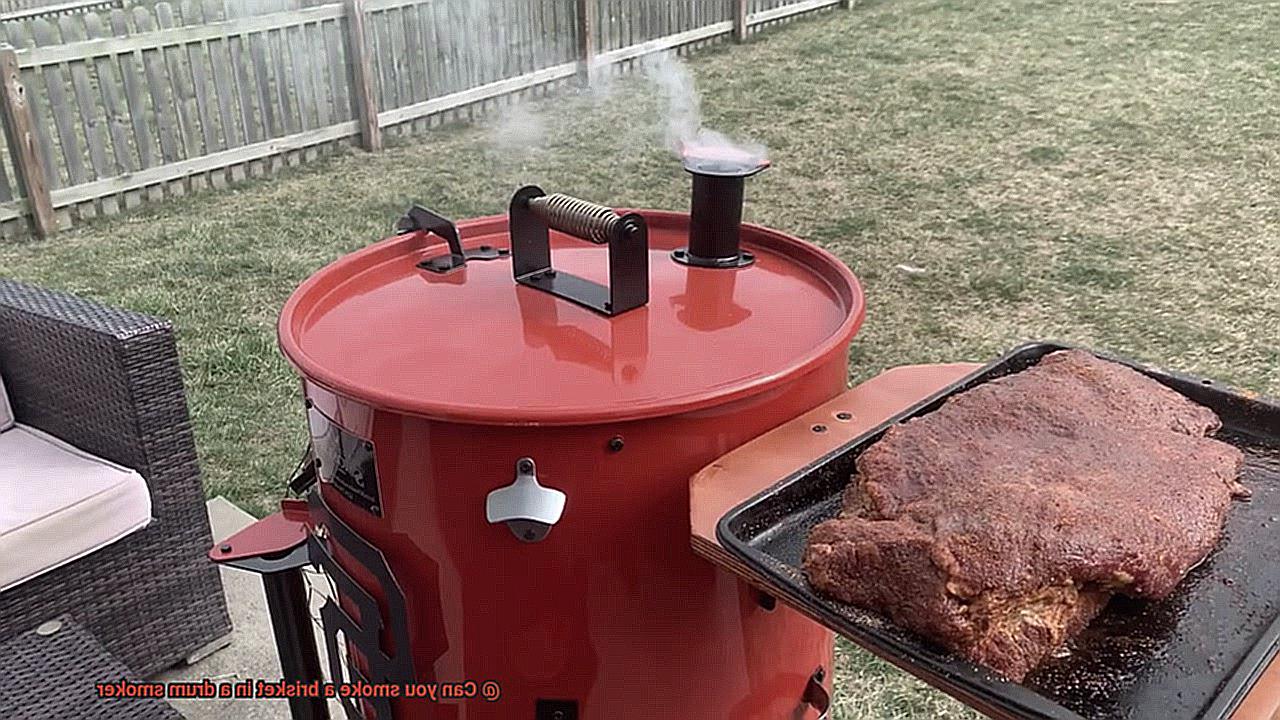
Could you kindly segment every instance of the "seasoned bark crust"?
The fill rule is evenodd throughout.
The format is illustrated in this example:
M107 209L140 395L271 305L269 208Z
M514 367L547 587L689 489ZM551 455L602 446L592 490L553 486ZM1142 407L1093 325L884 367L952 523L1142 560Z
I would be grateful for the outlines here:
M1163 598L1218 542L1232 497L1249 495L1237 479L1244 455L1231 445L1206 437L1221 427L1215 413L1129 368L1072 349L1047 355L1038 365L954 396L934 412L894 427L860 456L839 517L820 524L810 534L803 569L814 588L841 601L877 611L1016 682L1092 620L1115 592L1138 598Z

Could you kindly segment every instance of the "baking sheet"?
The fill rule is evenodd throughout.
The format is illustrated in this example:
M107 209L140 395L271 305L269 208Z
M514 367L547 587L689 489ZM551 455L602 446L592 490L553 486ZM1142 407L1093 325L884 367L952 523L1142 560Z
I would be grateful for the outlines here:
M1096 353L1136 369L1217 412L1225 426L1217 437L1242 449L1247 457L1242 480L1253 492L1252 500L1233 503L1222 540L1206 561L1194 569L1169 598L1153 602L1116 597L1062 656L1046 661L1020 684L1011 683L872 613L822 597L812 590L799 567L806 539L813 525L835 516L858 455L892 425L936 409L947 397L989 380L1025 369L1048 353L1072 347L1058 342L1024 345L806 467L726 514L716 528L721 545L786 591L788 601L802 606L833 630L894 659L956 694L980 701L1011 716L1034 718L1227 718L1275 654L1280 633L1280 493L1280 406L1274 401L1199 378Z

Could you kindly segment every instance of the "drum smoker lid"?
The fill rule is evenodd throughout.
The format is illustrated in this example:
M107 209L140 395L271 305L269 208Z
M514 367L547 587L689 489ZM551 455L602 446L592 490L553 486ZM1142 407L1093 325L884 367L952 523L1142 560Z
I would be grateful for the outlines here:
M313 275L289 298L278 325L283 352L305 377L333 391L396 412L448 420L498 424L582 424L660 416L704 407L755 393L807 371L844 349L862 321L865 303L856 278L839 260L821 249L775 231L749 225L742 227L743 245L758 257L754 265L739 269L704 269L673 262L669 252L687 244L687 215L642 210L649 227L650 301L642 307L610 318L513 280L511 258L472 261L445 275L423 270L416 264L446 251L440 238L421 232L396 236L342 258ZM607 249L552 232L553 266L603 284L608 282ZM463 247L510 247L505 216L459 223Z

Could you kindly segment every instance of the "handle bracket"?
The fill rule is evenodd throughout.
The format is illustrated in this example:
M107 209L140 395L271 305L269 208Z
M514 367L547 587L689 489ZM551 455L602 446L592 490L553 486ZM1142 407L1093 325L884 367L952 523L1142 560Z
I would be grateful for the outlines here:
M512 242L513 272L517 283L552 294L607 316L611 317L645 305L649 300L647 227L643 217L634 213L624 215L600 228L608 245L609 283L608 287L552 267L549 232L555 220L566 220L570 222L556 222L556 229L587 241L596 242L593 237L583 237L580 226L593 222L574 217L553 219L531 206L530 201L547 195L540 187L528 186L517 191L510 205L509 226Z
M443 274L464 266L468 260L492 260L510 255L510 250L483 245L473 249L464 250L461 245L460 236L455 224L442 216L419 205L413 205L396 224L396 230L401 233L425 231L444 239L448 245L449 250L447 254L426 259L419 263L418 267L433 272Z

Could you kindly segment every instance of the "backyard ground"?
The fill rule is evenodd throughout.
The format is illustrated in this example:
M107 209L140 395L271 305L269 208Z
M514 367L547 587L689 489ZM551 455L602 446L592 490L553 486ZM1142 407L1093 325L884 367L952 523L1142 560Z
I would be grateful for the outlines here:
M744 46L711 49L692 59L709 126L768 143L776 167L749 184L749 219L791 231L838 253L865 283L870 310L851 357L851 377L861 380L895 364L990 358L1026 338L1067 339L1280 395L1280 88L1280 57L1274 52L1280 6L1273 2L1164 0L1088 3L1024 0L880 0L769 31ZM415 200L457 218L501 212L514 188L526 181L623 206L683 208L689 182L662 145L661 104L643 83L622 79L607 93L533 102L511 119L440 130L372 157L356 152L223 192L204 194L81 227L46 241L0 245L0 273L172 318L177 325L208 490L262 513L279 497L305 443L296 380L276 350L273 322L289 291L320 265L385 235L400 211ZM962 717L963 708L847 645L840 660L838 718Z

